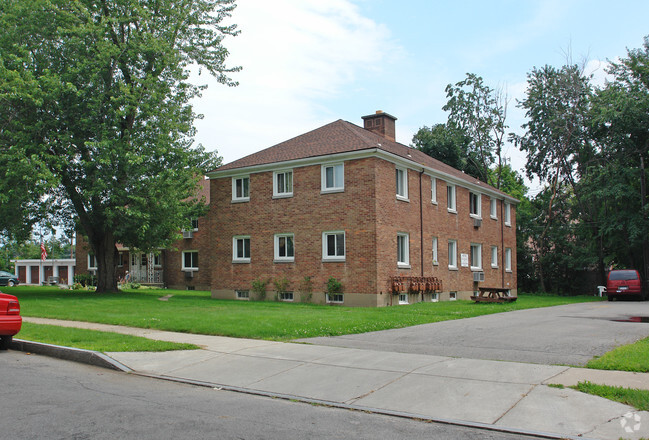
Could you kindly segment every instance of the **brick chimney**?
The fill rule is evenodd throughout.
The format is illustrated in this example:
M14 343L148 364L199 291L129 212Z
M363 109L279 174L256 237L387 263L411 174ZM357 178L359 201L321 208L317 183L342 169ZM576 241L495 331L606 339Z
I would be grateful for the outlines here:
M389 140L395 141L395 122L397 118L378 109L374 114L361 117L364 121L364 128L376 133Z

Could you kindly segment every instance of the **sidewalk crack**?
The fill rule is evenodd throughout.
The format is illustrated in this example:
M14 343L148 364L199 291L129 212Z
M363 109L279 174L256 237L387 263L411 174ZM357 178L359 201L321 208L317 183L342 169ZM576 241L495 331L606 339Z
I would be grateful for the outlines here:
M525 393L512 405L497 418L492 422L492 424L496 424L506 415L513 409L525 398L538 386L537 384L533 384L529 390Z

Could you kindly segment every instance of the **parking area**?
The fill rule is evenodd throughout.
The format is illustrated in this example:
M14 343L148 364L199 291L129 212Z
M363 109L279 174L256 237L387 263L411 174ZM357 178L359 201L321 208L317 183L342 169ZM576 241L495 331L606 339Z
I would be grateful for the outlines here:
M624 301L604 302L584 303L495 314L466 319L427 324L406 328L327 338L313 338L299 340L310 344L369 349L392 352L411 353L479 359L500 360L543 364L584 365L595 356L599 356L620 345L628 344L649 336L649 302Z

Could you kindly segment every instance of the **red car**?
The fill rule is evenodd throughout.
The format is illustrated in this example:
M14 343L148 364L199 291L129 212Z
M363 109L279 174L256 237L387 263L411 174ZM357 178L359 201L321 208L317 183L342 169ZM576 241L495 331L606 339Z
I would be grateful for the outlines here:
M6 294L0 292L0 350L4 350L8 349L14 335L20 331L22 323L22 319L20 315L20 308L18 299L15 296Z
M630 297L628 296L638 297L641 299L645 299L642 287L642 281L638 271L631 269L626 269L622 270L612 270L608 273L607 282L607 295L609 301L622 297Z

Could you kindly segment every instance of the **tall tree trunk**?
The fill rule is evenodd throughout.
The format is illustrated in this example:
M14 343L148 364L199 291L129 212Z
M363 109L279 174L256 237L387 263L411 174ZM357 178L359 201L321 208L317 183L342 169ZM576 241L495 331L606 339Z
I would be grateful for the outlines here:
M640 153L640 168L641 174L640 178L641 190L641 207L643 214L643 219L645 223L649 221L645 208L647 201L646 178L646 173L643 155ZM649 241L645 238L642 243L643 267L644 276L643 277L645 284L645 289L649 289Z
M117 282L116 269L117 254L116 243L113 233L109 233L97 234L91 244L95 253L97 264L97 292L118 292Z

